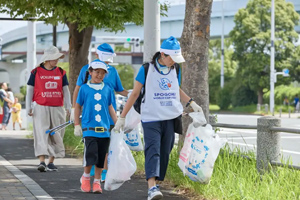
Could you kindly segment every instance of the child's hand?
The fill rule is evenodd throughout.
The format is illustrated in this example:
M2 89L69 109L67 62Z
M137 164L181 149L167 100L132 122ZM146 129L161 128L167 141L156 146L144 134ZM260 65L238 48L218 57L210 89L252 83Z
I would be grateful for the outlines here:
M82 136L82 129L80 125L75 125L74 131L74 135L79 137Z
M119 117L116 123L115 124L113 131L114 129L114 131L119 133L121 129L123 130L125 123L125 118Z

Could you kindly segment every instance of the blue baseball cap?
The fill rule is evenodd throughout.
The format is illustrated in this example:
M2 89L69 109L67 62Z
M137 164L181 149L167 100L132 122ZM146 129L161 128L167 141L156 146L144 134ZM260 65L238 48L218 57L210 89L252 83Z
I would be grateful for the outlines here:
M110 45L106 43L102 43L104 44L99 45L97 48L96 52L99 58L99 60L100 60L104 62L113 62L113 57L117 56L116 55L114 52L114 51Z
M93 61L89 64L89 68L96 69L103 69L107 72L108 72L107 68L107 64L105 62L101 61L98 59L97 59Z
M160 52L162 52L166 54L171 56L172 60L177 63L181 63L186 61L185 60L182 55L181 53L181 49L180 44L176 38L172 36L167 39L163 41L162 46L161 44Z

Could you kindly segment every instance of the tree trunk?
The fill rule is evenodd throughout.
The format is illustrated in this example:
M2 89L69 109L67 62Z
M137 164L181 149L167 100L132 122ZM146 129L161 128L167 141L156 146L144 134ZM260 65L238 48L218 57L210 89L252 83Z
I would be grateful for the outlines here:
M258 96L258 104L262 105L263 103L263 89L261 88L259 88L257 92Z
M186 7L185 14L184 27L180 42L183 51L183 55L186 61L183 65L182 74L182 88L187 94L193 98L195 102L201 106L208 121L209 111L209 95L208 72L208 54L209 50L210 30L210 20L212 4L212 0L198 0L196 1L186 1ZM179 149L181 149L187 128L190 121L189 117L183 117L183 124L184 134L180 138L179 145Z
M69 31L69 90L70 88L71 98L72 98L78 76L82 67L88 63L88 56L91 39L93 30L93 26L86 28L79 32L77 23L68 23Z

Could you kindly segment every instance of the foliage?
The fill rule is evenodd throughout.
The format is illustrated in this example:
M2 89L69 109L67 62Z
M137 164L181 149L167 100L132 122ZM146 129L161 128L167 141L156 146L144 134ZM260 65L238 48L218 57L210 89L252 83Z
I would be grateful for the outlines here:
M26 95L27 89L27 85L23 85L25 86L21 86L20 89L20 93L22 93L25 97Z
M131 65L116 65L115 68L116 68L118 72L123 86L125 90L131 89L133 88L134 78L134 71Z
M232 83L228 83L224 85L224 88L220 89L218 93L217 99L217 103L221 110L227 110L229 107L231 103L232 93L232 87L233 89Z
M89 26L94 26L98 28L116 32L120 30L124 30L124 23L132 22L138 25L142 25L143 21L143 0L128 0L124 1L112 0L88 0L90 1L82 0L70 0L66 1L54 0L30 0L24 1L14 0L10 1L0 0L0 5L1 7L0 12L10 14L13 19L21 15L26 19L36 18L41 21L45 21L46 24L52 24L57 25L58 22L63 23L77 23L79 31L80 31ZM161 4L161 11L167 11L167 5Z
M270 72L269 68L270 62L270 36L271 0L250 0L245 9L240 9L235 16L235 28L230 32L230 36L233 42L235 52L233 58L239 62L237 73L244 85L248 86L254 91L258 91L264 88L269 88L269 76ZM292 4L287 2L284 0L276 0L275 17L275 22L276 26L275 37L275 66L278 72L284 68L288 68L292 74L295 70L296 64L293 65L291 59L292 55L296 56L296 49L294 45L298 38L298 35L294 28L299 22L299 15L295 10ZM291 78L286 78L278 77L278 83L281 84L290 82Z
M284 85L277 86L275 87L274 96L275 104L280 105L284 104L283 103L284 97L287 96L289 100L290 104L290 105L294 105L291 103L293 103L295 95L299 95L297 96L300 97L300 87L296 85L295 87L292 83L291 85L288 86ZM266 102L269 100L270 92L268 92L264 94L264 98Z
M62 68L62 69L66 71L67 78L69 79L69 62L59 62L57 65Z
M234 89L232 95L232 105L233 107L249 105L253 104L257 104L257 97L256 93L252 91L249 87L242 85L237 85Z
M217 95L220 88L220 83L221 61L221 41L220 39L216 39L214 40L210 40L209 57L209 61L208 65L209 69L209 80L210 100L209 98L210 103L216 103L217 101ZM237 62L232 59L233 51L234 50L230 47L231 45L231 41L225 38L224 43L224 80L225 84L230 81L234 77L236 70L237 66Z

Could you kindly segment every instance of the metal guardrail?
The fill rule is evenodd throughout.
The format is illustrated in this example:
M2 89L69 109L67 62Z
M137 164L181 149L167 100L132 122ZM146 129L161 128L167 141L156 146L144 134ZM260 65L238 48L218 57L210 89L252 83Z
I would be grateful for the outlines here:
M286 167L293 169L300 170L300 166L293 165L289 165L278 162L280 158L281 153L280 140L280 132L284 132L300 134L300 129L280 127L281 119L273 117L264 117L258 118L258 125L243 125L233 124L215 123L217 119L213 116L210 116L209 120L211 125L214 127L230 128L243 129L257 129L257 151L256 156L257 170L260 172L264 172L265 170L269 170L269 163L273 166Z

